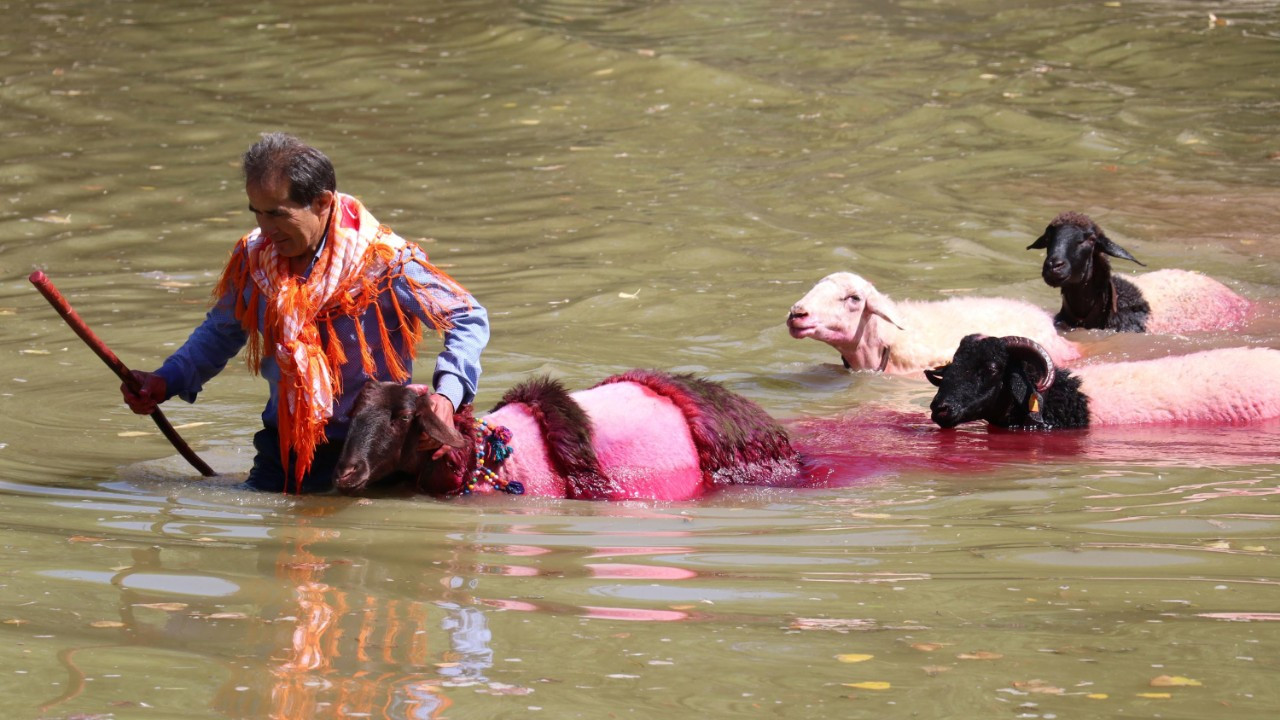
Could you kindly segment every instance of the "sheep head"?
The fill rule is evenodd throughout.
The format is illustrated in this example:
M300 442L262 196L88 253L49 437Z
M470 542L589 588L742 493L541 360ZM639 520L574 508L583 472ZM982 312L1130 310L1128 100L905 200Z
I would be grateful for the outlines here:
M1042 396L1053 384L1055 376L1054 366L1046 350L1029 338L1012 336L999 338L973 334L962 339L950 364L924 372L926 377L938 390L930 405L932 420L941 427L948 428L974 420L985 420L1002 426L1044 424L1039 415Z
M1057 216L1046 228L1043 234L1026 249L1046 249L1046 258L1042 266L1042 278L1051 287L1086 284L1094 274L1095 263L1100 263L1109 268L1103 254L1144 265L1123 248L1109 239L1103 232L1088 216L1073 212L1066 212Z
M352 407L348 434L335 470L335 479L338 490L345 494L358 493L369 484L397 471L417 473L432 450L443 444L460 449L468 443L454 428L445 425L431 410L427 394L420 393L412 386L369 380L360 390Z
M786 322L791 336L798 339L813 338L837 348L853 370L873 368L879 360L878 350L867 364L856 362L855 357L862 346L866 344L867 326L874 315L901 329L901 325L895 317L893 303L864 278L850 272L836 272L822 279L800 300L791 307Z

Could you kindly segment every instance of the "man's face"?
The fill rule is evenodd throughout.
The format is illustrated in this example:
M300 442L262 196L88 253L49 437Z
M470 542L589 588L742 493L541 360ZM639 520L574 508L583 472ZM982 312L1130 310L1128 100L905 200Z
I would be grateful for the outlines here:
M250 210L254 213L258 226L280 255L288 258L309 257L323 238L334 195L326 190L309 205L301 205L289 199L290 182L285 179L268 183L248 182L246 186Z

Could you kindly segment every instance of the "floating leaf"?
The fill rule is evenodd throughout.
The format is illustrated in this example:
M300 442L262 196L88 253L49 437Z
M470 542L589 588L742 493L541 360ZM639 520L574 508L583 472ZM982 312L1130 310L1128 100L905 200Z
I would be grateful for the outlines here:
M139 437L154 434L146 431L124 431L117 434L118 437L126 438L131 437Z
M618 296L621 298L630 299L637 299L641 289L637 289L636 293L619 292Z
M246 619L249 617L245 613L235 612L221 612L217 613L208 614L206 618L219 620L222 619Z
M189 604L178 602L159 602L155 603L141 603L135 604L135 607L163 610L166 611L179 611L187 608Z
M891 683L884 681L863 681L865 682L849 683L843 683L844 686L866 690L874 690L878 691L883 690L887 690L891 688Z
M1084 696L1089 699L1100 700L1104 700L1109 698L1109 695L1105 693L1091 693Z
M67 224L71 223L71 215L61 216L53 214L46 214L48 215L38 216L31 219L41 222L56 224Z
M174 426L174 429L188 429L205 425L212 424L208 421L198 421L196 422L191 422L178 425Z
M937 665L928 665L921 668L924 672L930 676L935 676L941 673L952 670L953 668L949 666Z
M1161 675L1154 678L1150 681L1150 686L1155 687L1197 687L1202 686L1202 682L1183 676L1177 676Z
M940 643L934 643L922 642L920 643L914 643L910 645L911 648L923 652L934 652L945 646Z
M875 656L868 654L864 654L851 653L847 654L840 654L835 657L839 662L846 663L854 663L863 662L871 659Z
M75 535L68 538L69 543L70 542L95 543L105 541L107 538Z
M999 653L987 651L979 651L971 653L962 653L957 655L957 658L965 660L993 660L1000 659L1004 656Z
M1065 691L1063 688L1054 686L1042 680L1036 679L1028 681L1016 681L1012 683L1015 688L1022 691L1030 693L1058 695L1062 695Z
M49 355L51 351L40 349L23 349L19 350L19 354L30 355Z
M14 618L10 619L5 619L2 624L11 625L20 625L27 624L29 621L21 619Z
M89 623L90 626L96 628L117 628L126 627L123 622L111 620L99 620Z
M1152 699L1167 699L1172 697L1170 693L1158 693L1149 692L1145 693L1138 693L1137 697Z

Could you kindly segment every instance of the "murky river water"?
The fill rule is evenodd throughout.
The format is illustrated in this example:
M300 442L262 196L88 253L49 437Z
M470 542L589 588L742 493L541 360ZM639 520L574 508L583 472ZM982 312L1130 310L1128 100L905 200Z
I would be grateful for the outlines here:
M140 718L1273 717L1280 704L1280 427L1115 431L1053 435L936 430L923 414L932 390L922 379L847 374L831 348L787 336L785 310L825 273L853 269L896 298L934 299L960 293L1014 296L1056 309L1027 245L1060 210L1086 211L1151 268L1188 267L1212 274L1260 304L1257 317L1239 332L1187 337L1076 336L1096 358L1145 357L1235 343L1280 347L1280 251L1271 235L1280 220L1280 6L1273 2L971 0L898 2L595 2L168 3L155 1L3 3L0 54L0 413L0 689L12 717ZM198 321L231 243L251 226L236 160L262 130L299 133L335 158L341 189L360 196L380 219L426 247L492 311L480 407L532 373L550 373L576 388L634 366L697 372L725 382L788 422L825 477L819 488L731 491L688 504L258 496L230 489L247 471L265 388L237 363L210 385L197 405L167 404L167 415L222 478L200 480L153 428L121 405L115 380L25 281L40 267L130 367L155 368Z

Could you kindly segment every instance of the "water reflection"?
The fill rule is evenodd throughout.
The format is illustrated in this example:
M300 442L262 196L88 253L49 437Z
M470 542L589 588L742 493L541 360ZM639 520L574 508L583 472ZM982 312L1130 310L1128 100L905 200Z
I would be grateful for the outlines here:
M701 578L699 571L662 562L644 562L645 557L677 557L694 548L662 542L667 538L691 537L689 532L620 530L607 536L608 542L567 553L558 534L519 519L531 511L524 507L509 521L487 523L429 553L444 560L423 568L423 579L402 586L394 580L399 571L379 559L351 560L351 545L334 526L344 513L363 506L348 501L298 504L292 525L273 521L264 540L234 552L242 559L232 565L205 564L176 544L126 548L127 562L110 573L51 569L47 576L114 588L118 621L101 621L95 626L120 633L116 642L79 644L66 648L57 658L69 680L67 690L41 704L45 713L76 706L101 672L105 653L127 655L140 648L213 659L222 669L210 705L223 716L301 719L333 717L437 718L454 704L456 692L519 696L533 691L526 685L498 682L490 677L495 655L489 613L510 611L616 622L668 622L707 618L694 608L709 598L730 599L735 594L674 586ZM583 602L571 604L562 599L493 595L511 588L502 582L489 589L487 581L507 578L523 582L548 580L578 584ZM547 538L551 544L494 542L499 537ZM162 511L152 528L164 535L174 513ZM228 531L224 541L241 544L250 533ZM210 502L209 511L227 521L229 508ZM253 553L257 572L244 568L244 554ZM96 652L92 666L81 662L88 650ZM647 508L635 508L618 513L654 514ZM590 602L591 597L610 597L611 603ZM218 537L205 526L205 539Z

